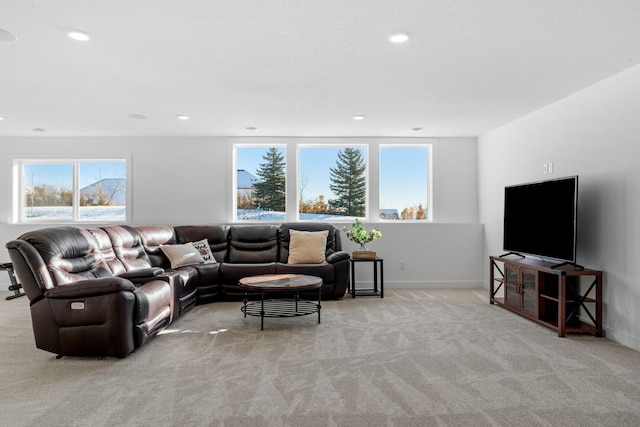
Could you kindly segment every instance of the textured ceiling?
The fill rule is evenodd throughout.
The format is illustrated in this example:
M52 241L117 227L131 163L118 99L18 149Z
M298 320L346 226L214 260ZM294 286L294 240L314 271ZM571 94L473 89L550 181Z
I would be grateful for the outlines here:
M0 28L18 36L15 42L0 42L0 117L0 136L475 136L495 128L619 72L640 62L640 1L546 0L222 0L1 0L0 5ZM89 33L93 39L84 43L70 40L65 33L73 29ZM406 44L389 43L389 35L403 31L412 37ZM191 116L187 122L176 119L179 113ZM130 118L131 113L147 116L144 120ZM365 120L353 121L353 115L365 115ZM259 128L247 133L246 127Z

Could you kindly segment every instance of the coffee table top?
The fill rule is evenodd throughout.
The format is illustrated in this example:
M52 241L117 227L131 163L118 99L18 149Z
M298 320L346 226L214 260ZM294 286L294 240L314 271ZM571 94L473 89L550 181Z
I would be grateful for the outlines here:
M266 291L289 290L316 289L322 286L322 280L320 277L298 274L269 274L246 277L239 280L239 285L244 288L262 290Z

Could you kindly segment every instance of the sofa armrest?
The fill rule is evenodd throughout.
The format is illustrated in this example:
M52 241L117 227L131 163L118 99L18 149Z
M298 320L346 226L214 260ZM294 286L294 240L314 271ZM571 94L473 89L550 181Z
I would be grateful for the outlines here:
M142 284L143 287L146 282L152 280L166 282L170 287L171 296L170 309L170 324L180 315L180 289L183 285L183 280L177 271L169 270L162 270L161 273L151 278L141 279L132 279L132 282L138 285Z
M47 298L59 299L80 298L96 296L114 293L122 291L135 291L135 286L128 280L117 277L107 277L105 278L90 279L78 281L72 284L59 286L46 291L45 296Z
M350 259L350 255L346 252L342 251L338 251L333 253L326 258L326 262L332 264L344 260L348 260Z
M165 272L161 267L148 267L150 268L145 268L124 272L116 276L123 278L130 280L135 279L149 279L153 278Z

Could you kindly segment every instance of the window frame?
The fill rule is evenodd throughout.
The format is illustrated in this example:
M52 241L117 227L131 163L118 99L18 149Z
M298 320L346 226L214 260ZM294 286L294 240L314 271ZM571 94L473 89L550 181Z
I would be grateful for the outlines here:
M12 180L13 184L12 199L12 210L13 223L20 224L80 224L85 223L92 224L116 221L125 224L131 223L132 213L132 189L131 154L85 154L71 155L49 154L18 154L13 156L12 163ZM106 219L93 220L80 218L80 163L96 163L111 162L124 162L125 170L125 217L123 221ZM25 213L25 190L24 164L70 164L72 168L72 185L73 197L71 218L26 218Z

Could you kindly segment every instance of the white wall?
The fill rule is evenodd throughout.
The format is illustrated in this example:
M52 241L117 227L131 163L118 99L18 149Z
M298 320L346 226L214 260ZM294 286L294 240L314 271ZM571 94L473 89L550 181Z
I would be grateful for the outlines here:
M502 253L503 190L506 185L579 174L578 263L590 268L604 270L604 328L608 337L640 351L640 323L638 317L640 302L640 227L635 226L640 218L640 66L636 66L562 100L481 136L478 144L480 221L485 227L485 279L488 283L488 256ZM554 162L554 174L543 175L543 163Z
M436 287L443 286L470 287L483 285L482 225L478 223L476 138L444 138L438 139L400 138L134 138L0 138L0 243L0 261L5 262L9 260L4 244L25 232L42 226L11 224L11 159L21 154L48 153L88 154L93 153L130 153L132 161L131 173L133 204L132 225L231 223L232 175L232 143L286 142L290 147L298 143L365 143L369 145L370 159L375 160L379 144L428 142L434 145L434 185L435 213L438 223L420 224L380 223L384 238L369 245L385 259L385 285L391 287ZM369 270L358 273L358 280L371 280ZM289 155L288 169L295 171L295 156ZM4 272L0 277L0 286L6 289L8 278ZM377 193L377 180L371 180L370 193ZM348 240L344 242L347 250L355 249ZM400 261L406 261L406 270L400 270ZM375 224L365 223L368 228Z

